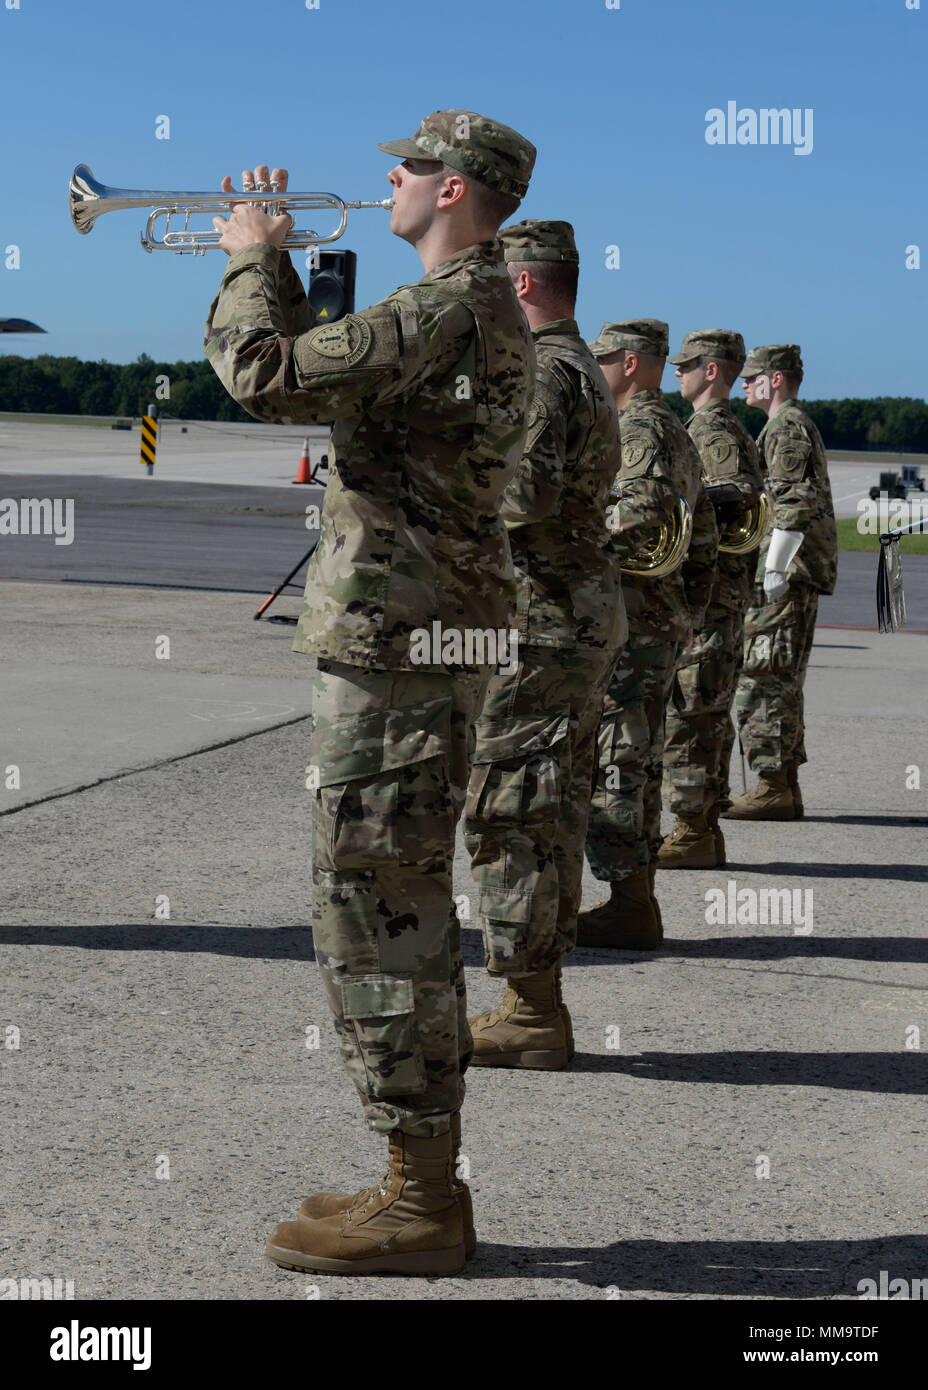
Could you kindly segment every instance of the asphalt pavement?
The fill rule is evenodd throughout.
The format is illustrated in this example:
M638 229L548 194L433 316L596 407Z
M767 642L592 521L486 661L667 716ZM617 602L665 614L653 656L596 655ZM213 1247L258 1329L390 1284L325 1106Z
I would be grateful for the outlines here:
M325 494L321 487L297 485L260 487L237 483L190 483L134 476L127 478L35 473L0 475L0 498L34 497L73 503L73 540L59 545L51 534L0 537L0 579L111 583L222 589L267 596L305 556L318 534L318 514ZM837 593L820 601L819 621L829 626L876 627L876 553L840 552ZM908 628L928 630L928 556L904 556L903 566ZM286 594L297 599L268 612L298 613L305 568L300 570Z

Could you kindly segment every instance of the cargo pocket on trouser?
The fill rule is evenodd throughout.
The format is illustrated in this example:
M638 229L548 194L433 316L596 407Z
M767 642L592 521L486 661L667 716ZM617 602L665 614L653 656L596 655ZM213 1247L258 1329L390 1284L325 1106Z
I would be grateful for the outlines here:
M365 715L330 722L310 740L310 765L316 769L318 788L314 809L314 867L331 873L375 867L380 864L425 862L449 843L453 822L448 767L450 753L451 701L449 697L399 709L376 709Z
M644 705L637 703L606 713L600 725L597 736L597 760L592 791L592 804L595 809L606 814L618 814L629 797L633 797L643 784L644 774L636 775L634 769L650 750L651 736Z
M751 612L745 628L743 674L748 677L757 678L796 670L799 654L798 639L801 635L798 630L800 617L794 604L788 599Z
M477 743L464 811L464 833L480 895L479 912L490 973L526 973L555 935L559 895L554 849L561 812L561 800L570 780L569 708L534 716L482 716L476 723Z
M368 1095L376 1098L423 1092L427 1085L422 1052L416 1029L414 987L412 978L375 975L341 977L342 1014L353 1025L366 1075Z

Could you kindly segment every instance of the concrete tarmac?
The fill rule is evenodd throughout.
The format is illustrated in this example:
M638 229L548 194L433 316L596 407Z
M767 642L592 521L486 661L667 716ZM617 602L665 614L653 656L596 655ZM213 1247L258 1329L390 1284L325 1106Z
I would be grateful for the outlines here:
M166 418L160 422L154 475L149 479L139 461L140 437L138 424L129 431L115 431L104 421L78 420L74 417L26 418L0 413L0 473L51 474L158 482L216 483L228 486L273 486L290 483L296 476L303 439L308 435L311 464L316 465L327 451L329 431L325 426L283 426L253 423L178 421ZM828 458L836 516L856 516L858 503L878 481L881 470L900 471L900 456L850 455L834 450ZM906 458L920 466L928 482L928 470L921 455ZM920 500L925 494L914 490L909 496Z
M305 769L312 662L289 651L293 630L254 622L241 594L13 582L3 586L3 695L17 703L3 734L0 1080L4 1190L0 1212L0 1277L71 1279L75 1298L242 1299L856 1299L860 1279L928 1276L928 1181L924 1137L928 1041L925 832L928 821L925 710L928 646L920 636L818 629L807 685L809 765L803 774L807 819L785 825L725 823L729 862L722 870L662 872L657 880L668 940L657 954L576 950L565 972L579 1055L568 1072L550 1073L471 1071L463 1127L481 1246L463 1273L448 1279L342 1278L282 1272L262 1257L267 1233L312 1190L366 1187L383 1173L384 1144L368 1134L338 1056L308 928L310 881ZM473 881L459 840L455 892L463 895L468 991L474 1012L497 1000L502 988L484 974ZM786 890L797 919L768 921L746 890ZM606 895L586 870L585 906ZM170 658L154 657L157 637L171 637Z

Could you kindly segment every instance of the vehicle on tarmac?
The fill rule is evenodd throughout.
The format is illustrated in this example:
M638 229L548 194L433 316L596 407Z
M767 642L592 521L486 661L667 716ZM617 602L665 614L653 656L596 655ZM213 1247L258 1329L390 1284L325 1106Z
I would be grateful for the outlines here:
M869 497L875 501L884 493L893 498L905 498L909 490L925 490L925 481L918 466L913 464L902 465L901 473L897 471L882 471L879 476L879 484L870 488Z

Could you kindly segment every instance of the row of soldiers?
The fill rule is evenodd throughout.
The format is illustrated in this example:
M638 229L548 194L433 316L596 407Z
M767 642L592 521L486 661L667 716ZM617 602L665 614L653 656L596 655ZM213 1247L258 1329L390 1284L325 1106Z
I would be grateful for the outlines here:
M552 1069L568 1066L575 1049L560 967L577 940L584 848L611 899L579 920L582 944L653 949L663 936L654 882L658 865L709 867L725 861L719 814L789 820L802 813L796 771L803 761L801 691L819 596L835 583L834 526L822 439L796 401L802 361L793 345L746 350L737 332L690 332L672 361L694 416L685 430L659 390L669 348L667 324L650 318L607 323L594 343L583 342L575 318L579 254L566 221L508 222L527 190L536 150L514 130L468 111L431 114L412 138L380 146L395 157L391 230L416 246L426 274L375 307L319 327L282 243L291 223L243 202L215 224L230 260L206 327L206 352L231 394L259 419L285 423L333 421L330 480L294 649L316 658L310 762L316 770L312 847L313 936L342 1052L372 1129L389 1135L388 1173L362 1193L316 1193L272 1233L266 1253L282 1266L318 1271L450 1273L476 1248L470 1192L458 1173L463 1075L469 1064ZM502 1004L468 1021L459 925L451 892L455 829L462 814L490 973L507 981ZM512 629L518 632L518 660L497 668L412 658L413 633ZM760 556L718 552L719 542L761 496L766 476L774 516ZM732 803L725 778L733 735L728 713L743 653L738 720L758 786ZM692 521L690 546L680 567L657 578L639 559L681 524L683 497ZM730 409L729 393L739 373L769 418L757 449ZM677 828L660 843L661 763ZM285 170L246 170L244 187L286 186Z

